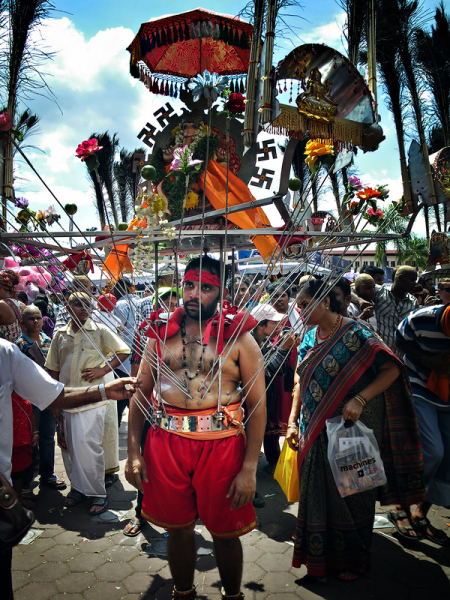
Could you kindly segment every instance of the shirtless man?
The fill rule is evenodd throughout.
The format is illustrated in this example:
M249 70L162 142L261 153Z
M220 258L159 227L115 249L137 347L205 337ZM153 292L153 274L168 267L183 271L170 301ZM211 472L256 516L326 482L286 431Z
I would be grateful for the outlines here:
M255 322L249 316L238 334L230 339L225 335L221 373L221 410L225 419L217 418L219 386L218 378L211 384L212 374L217 372L217 339L212 334L207 344L204 336L208 321L216 314L217 306L223 296L220 289L220 262L206 256L193 260L187 265L183 286L183 307L177 309L169 322L179 324L177 332L159 333L161 358L160 382L156 383L157 340L149 338L139 372L142 379L142 391L130 402L128 456L125 472L127 480L144 493L142 515L148 520L169 530L168 559L175 586L173 598L196 598L194 579L196 555L194 527L199 517L213 536L216 559L223 586L223 598L241 598L240 588L243 562L240 536L257 526L252 503L256 487L256 470L266 422L264 369L261 351L249 331ZM147 409L153 393L160 392L163 400L154 411L156 426L149 429L143 457L140 452L141 434ZM246 427L246 441L243 434L240 404L244 396L250 418ZM188 428L184 427L180 416L189 417Z

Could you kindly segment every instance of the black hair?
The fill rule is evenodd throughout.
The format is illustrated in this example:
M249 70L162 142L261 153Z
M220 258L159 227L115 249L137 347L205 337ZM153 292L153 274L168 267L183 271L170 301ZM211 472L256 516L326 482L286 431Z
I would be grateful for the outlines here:
M364 273L369 275L373 277L377 274L382 274L384 277L384 271L381 267L373 266L365 266L360 272L360 273Z
M162 294L160 295L158 292L159 298L160 300L164 300L169 298L172 294L173 295L177 298L177 292L172 289L169 290Z
M18 291L17 294L17 299L26 304L28 303L28 298L27 294L23 291Z
M252 294L256 291L256 287L255 283L254 276L249 274L244 274L242 275L236 275L234 279L235 284L236 283L244 283L249 290L250 290L250 294ZM231 290L231 285L232 281L231 276L227 283L227 288Z
M186 266L185 272L188 272L190 270L200 270L200 264L201 262L201 267L211 273L220 277L221 273L221 262L213 258L208 255L204 255L201 257L199 256L191 259ZM224 281L227 282L229 278L229 268L227 265L223 265L225 271L224 276Z
M131 280L129 278L123 277L125 278L118 279L114 287L113 292L116 298L117 299L119 299L123 296L128 293L132 286Z
M290 295L291 282L285 279L281 279L278 281L272 282L267 285L266 289L267 293L271 296L274 292L281 294L285 292Z
M71 294L72 293L70 289L66 288L61 292L63 298L69 297Z
M36 296L36 300L39 300L45 302L47 306L49 304L49 300L47 296L48 295L43 294L39 294Z
M268 324L269 320L268 319L264 319L264 320L259 321L257 325L257 326L261 326L264 327Z
M299 294L305 294L310 297L323 300L327 295L330 300L330 309L332 312L339 313L341 307L335 293L330 286L322 281L314 279L310 279L300 286Z
M36 298L33 302L33 305L37 307L40 311L42 315L42 317L47 316L47 304L41 299Z
M351 295L351 287L349 282L346 277L341 277L334 283L333 287L337 287L340 288L344 295L344 297Z

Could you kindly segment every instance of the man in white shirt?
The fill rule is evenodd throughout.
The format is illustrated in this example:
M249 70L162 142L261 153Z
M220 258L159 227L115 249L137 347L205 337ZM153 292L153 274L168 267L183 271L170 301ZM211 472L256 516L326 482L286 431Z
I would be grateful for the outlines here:
M107 400L116 400L126 396L131 397L136 387L136 379L130 378L116 380L103 385L94 385L82 388L65 388L63 384L55 380L41 368L22 353L18 347L4 340L0 339L0 449L0 470L10 482L12 446L13 442L12 411L11 395L14 390L21 396L42 410L49 408L56 410L71 409ZM0 551L0 571L2 586L2 599L11 600L13 596L11 578L11 565L12 549Z

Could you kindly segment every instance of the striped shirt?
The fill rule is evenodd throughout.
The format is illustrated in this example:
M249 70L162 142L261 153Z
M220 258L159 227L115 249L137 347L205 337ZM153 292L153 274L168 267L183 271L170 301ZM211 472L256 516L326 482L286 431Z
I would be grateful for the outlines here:
M397 303L394 295L391 290L383 286L375 285L374 305L377 322L377 327L378 333L388 347L401 358L403 353L397 347L395 343L395 333L398 326L409 313L419 307L418 301L415 297L408 293Z
M440 320L447 305L427 306L414 311L405 318L396 331L396 339L406 343L411 342L416 343L423 351L429 355L448 354L450 347L450 338L444 334L440 326ZM405 355L404 362L409 375L414 396L439 406L450 407L449 403L442 400L425 387L432 370Z

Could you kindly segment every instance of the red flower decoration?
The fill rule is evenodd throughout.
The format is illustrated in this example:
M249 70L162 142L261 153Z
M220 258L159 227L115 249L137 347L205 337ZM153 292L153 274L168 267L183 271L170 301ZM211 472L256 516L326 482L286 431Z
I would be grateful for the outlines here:
M104 147L98 146L98 140L95 138L91 138L90 140L84 141L77 147L76 152L76 156L81 158L82 163L89 157L93 155Z
M369 187L357 192L356 196L362 200L367 200L371 198L376 198L381 196L381 192L376 189L374 189Z
M225 109L234 114L243 113L245 110L245 98L242 94L238 93L231 93L224 107Z
M358 207L359 203L360 202L355 201L351 201L349 204L349 208L352 210L354 210Z
M13 126L13 122L12 117L6 112L4 112L0 114L0 131L9 131Z

